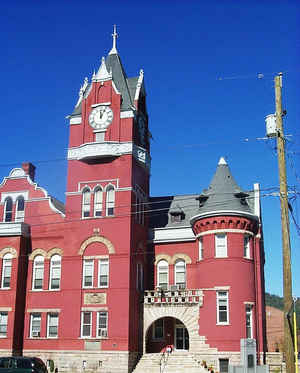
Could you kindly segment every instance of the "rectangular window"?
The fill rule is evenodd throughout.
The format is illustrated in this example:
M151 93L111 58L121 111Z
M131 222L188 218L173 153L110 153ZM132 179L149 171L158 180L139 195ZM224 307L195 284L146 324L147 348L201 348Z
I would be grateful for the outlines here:
M7 335L7 331L8 317L8 313L6 312L0 312L0 337L6 337Z
M108 319L108 315L106 311L101 311L97 313L97 337L107 337L108 333L107 331L108 327L107 328L108 322L107 324Z
M100 259L98 263L98 287L108 287L109 266L109 262L108 259Z
M153 327L153 339L163 339L164 337L164 322L163 318L162 318L155 321Z
M246 305L246 338L253 338L253 334L252 319L252 305Z
M30 321L30 337L33 338L40 337L41 327L41 314L39 313L33 313L35 314L31 314Z
M50 338L57 338L58 336L58 314L56 313L50 313L48 314L47 327L47 337Z
M227 257L227 238L226 234L216 234L215 237L215 256L218 257Z
M229 359L219 359L219 364L220 370L219 368L220 373L228 373L229 367L228 369L229 365Z
M201 238L199 238L198 244L199 260L202 260L203 258L203 239Z
M228 297L228 292L226 291L218 291L217 294L217 324L228 324L229 322L229 316Z
M84 288L88 288L93 287L94 266L94 262L93 260L89 260L85 259L83 263L83 286Z
M92 313L90 312L82 312L81 317L81 336L84 337L91 337L92 327Z
M250 237L249 235L245 235L244 238L244 257L250 259Z

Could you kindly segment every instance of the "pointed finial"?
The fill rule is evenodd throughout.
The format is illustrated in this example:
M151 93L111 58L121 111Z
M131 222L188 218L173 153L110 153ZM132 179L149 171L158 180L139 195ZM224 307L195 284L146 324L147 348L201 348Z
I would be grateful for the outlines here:
M224 158L225 157L221 157L219 161L218 165L227 165L227 163Z
M112 37L113 37L113 45L111 51L110 50L109 54L117 54L116 44L116 40L118 36L117 32L116 31L116 25L114 25Z

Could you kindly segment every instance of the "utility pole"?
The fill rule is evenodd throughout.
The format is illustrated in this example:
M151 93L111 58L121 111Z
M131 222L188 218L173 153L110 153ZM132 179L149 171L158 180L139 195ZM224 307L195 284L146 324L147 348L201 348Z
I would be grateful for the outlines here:
M279 174L280 197L281 213L282 237L283 272L283 285L284 307L284 351L286 363L286 373L294 373L295 369L293 343L293 337L289 325L287 316L293 302L292 295L291 261L290 234L289 221L288 197L286 172L285 151L285 140L283 126L282 97L281 93L282 89L282 73L279 73L275 78L275 92L276 114L277 140L277 150Z

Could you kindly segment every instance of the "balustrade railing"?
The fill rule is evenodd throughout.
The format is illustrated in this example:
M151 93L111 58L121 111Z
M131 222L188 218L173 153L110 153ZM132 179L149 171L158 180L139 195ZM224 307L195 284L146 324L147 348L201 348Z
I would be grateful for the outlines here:
M146 290L144 293L144 304L198 304L202 304L203 298L203 291L199 289L187 289L169 290L157 289L155 290Z

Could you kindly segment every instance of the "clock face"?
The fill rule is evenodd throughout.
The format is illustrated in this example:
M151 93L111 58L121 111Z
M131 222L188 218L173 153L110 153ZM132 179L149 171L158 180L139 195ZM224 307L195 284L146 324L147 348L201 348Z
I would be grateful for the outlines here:
M93 109L89 116L89 122L92 127L96 129L106 129L112 121L113 119L113 113L111 109L107 106L97 106L97 107Z

